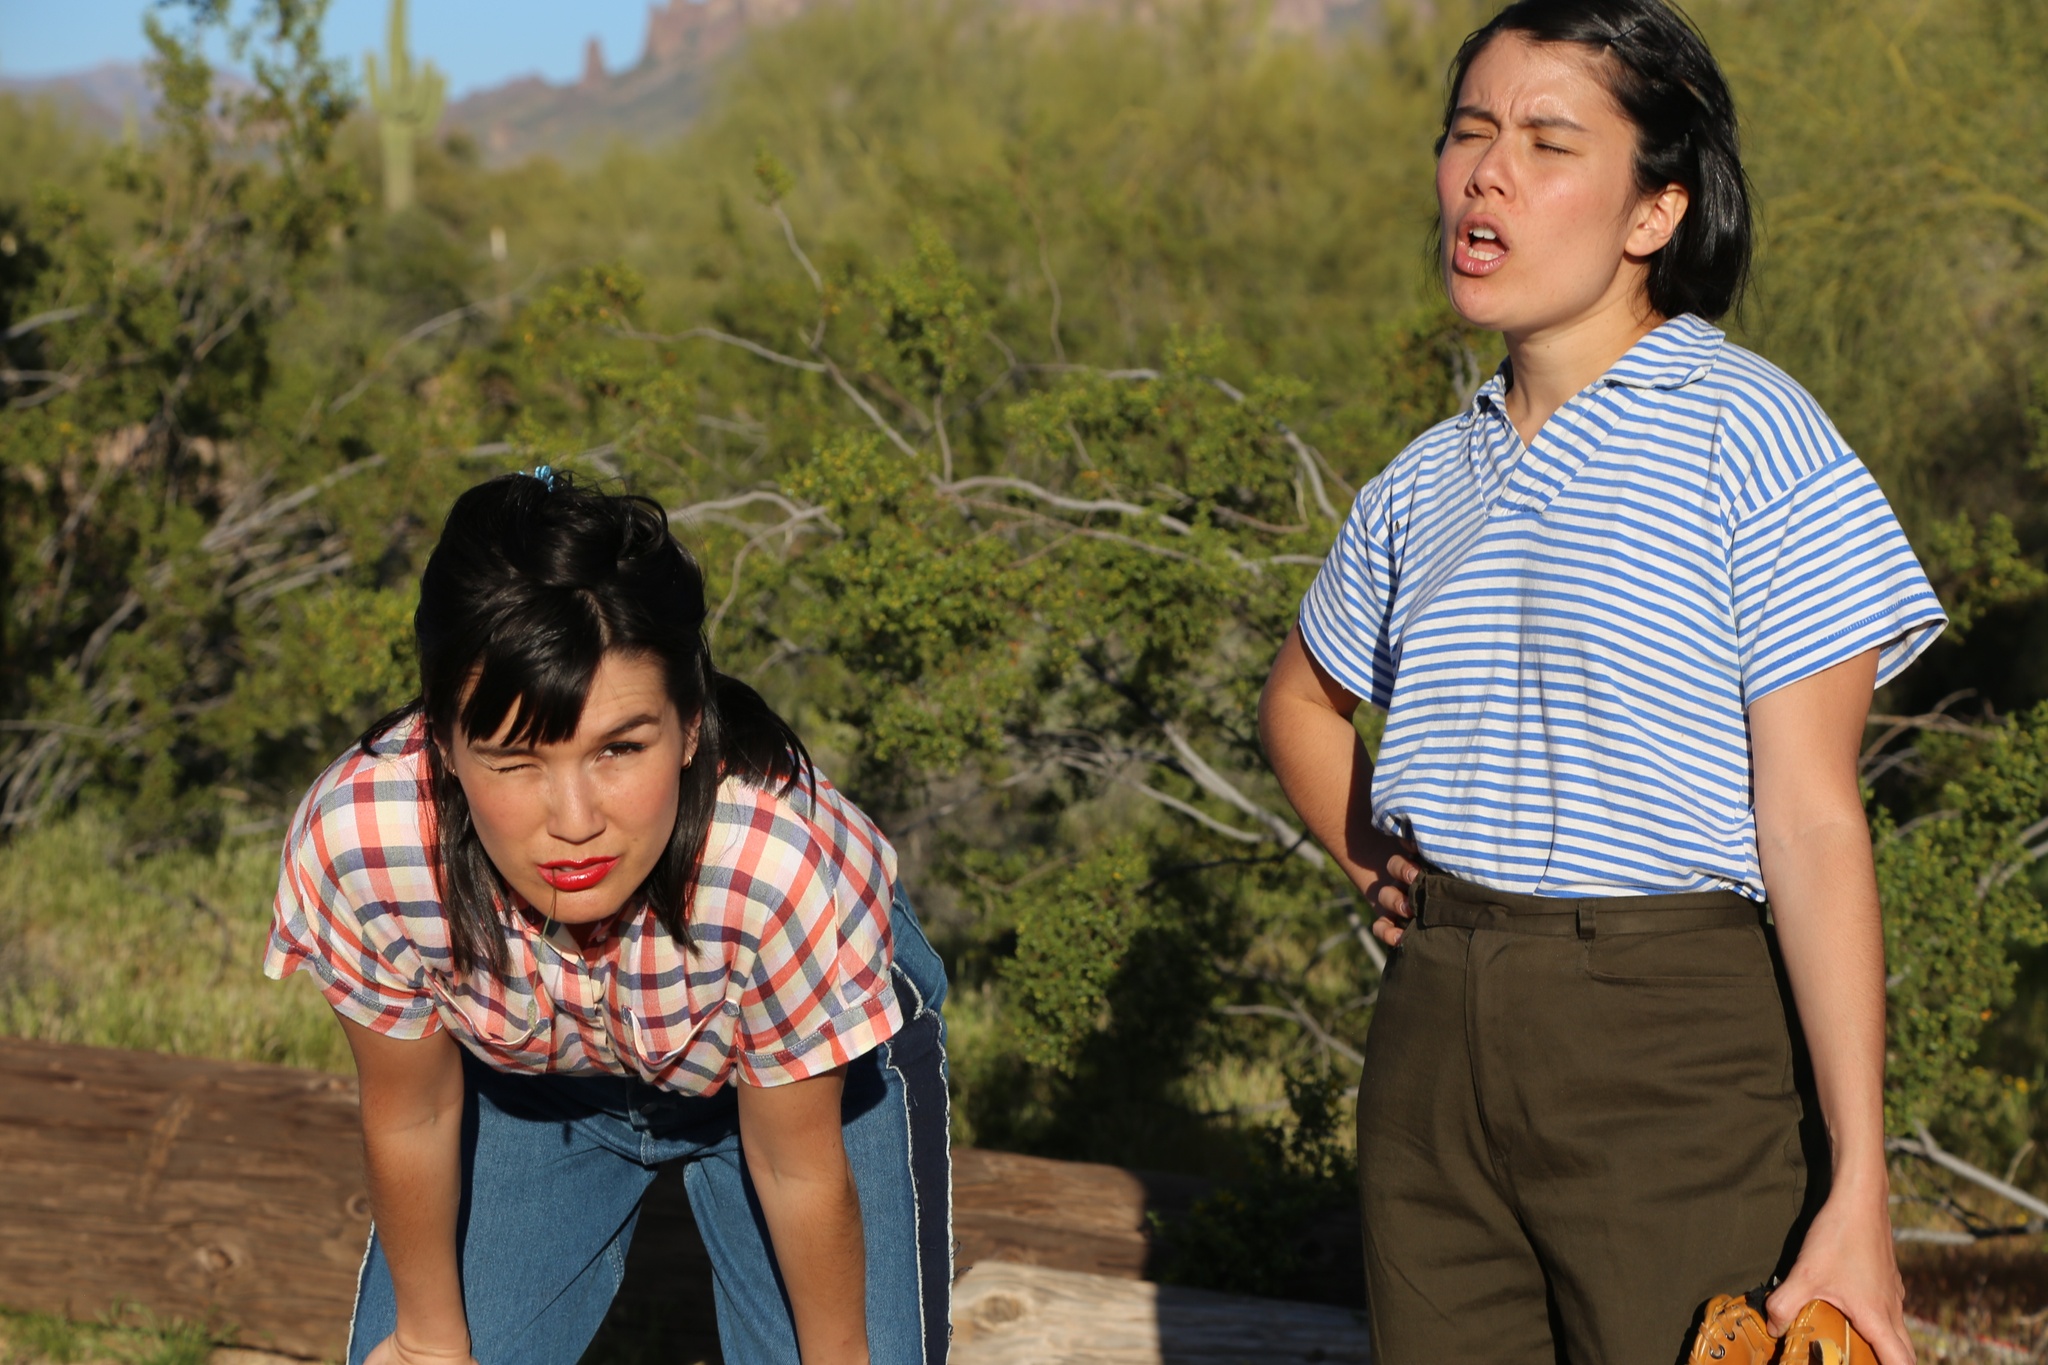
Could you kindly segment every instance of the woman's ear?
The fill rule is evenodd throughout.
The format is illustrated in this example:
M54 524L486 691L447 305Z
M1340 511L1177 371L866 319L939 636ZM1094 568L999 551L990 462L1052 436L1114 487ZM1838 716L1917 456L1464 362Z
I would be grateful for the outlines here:
M1628 255L1637 258L1647 258L1668 244L1688 211L1690 200L1689 190L1674 182L1655 194L1640 201L1635 213L1635 222L1624 248Z
M685 730L683 742L682 770L689 770L695 759L701 733L702 718L700 714L689 722Z

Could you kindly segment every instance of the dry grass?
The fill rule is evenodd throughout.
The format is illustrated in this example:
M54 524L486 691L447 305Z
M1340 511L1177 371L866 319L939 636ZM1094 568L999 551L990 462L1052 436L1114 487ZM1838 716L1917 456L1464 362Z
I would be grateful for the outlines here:
M0 1035L347 1071L346 1047L326 1005L308 980L273 983L260 974L277 868L278 833L245 836L207 854L178 850L127 863L113 853L122 842L108 822L84 813L0 844Z

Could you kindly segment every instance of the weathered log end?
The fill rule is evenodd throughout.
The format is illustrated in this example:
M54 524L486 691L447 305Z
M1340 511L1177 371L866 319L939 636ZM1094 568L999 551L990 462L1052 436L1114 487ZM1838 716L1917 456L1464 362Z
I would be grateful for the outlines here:
M1291 1362L1370 1363L1370 1343L1362 1314L1345 1309L1179 1289L1140 1281L986 1260L970 1269L958 1282L954 1307L955 1365L1042 1365L1046 1362L1074 1362L1089 1365L1287 1365Z

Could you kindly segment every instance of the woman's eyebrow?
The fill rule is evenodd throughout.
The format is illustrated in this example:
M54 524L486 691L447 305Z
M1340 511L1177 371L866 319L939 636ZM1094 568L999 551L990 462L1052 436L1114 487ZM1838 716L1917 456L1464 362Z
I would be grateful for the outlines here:
M1589 131L1586 127L1566 117L1557 115L1531 116L1522 120L1522 126L1537 129L1562 129L1583 133Z
M470 750L481 757L496 758L530 755L533 751L532 744L516 745L506 745L470 740L469 745Z
M646 725L658 725L661 717L654 713L641 713L621 722L613 727L602 736L602 740L611 740L627 732Z

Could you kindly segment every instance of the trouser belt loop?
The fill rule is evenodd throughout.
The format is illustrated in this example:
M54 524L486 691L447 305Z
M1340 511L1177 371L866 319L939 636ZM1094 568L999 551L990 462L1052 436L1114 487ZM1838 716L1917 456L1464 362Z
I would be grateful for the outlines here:
M1577 934L1582 941L1590 941L1595 939L1597 930L1597 903L1590 899L1582 899L1576 902Z

